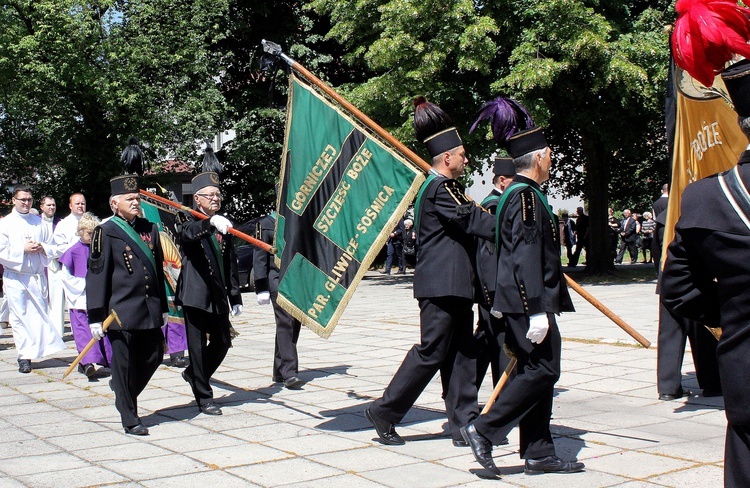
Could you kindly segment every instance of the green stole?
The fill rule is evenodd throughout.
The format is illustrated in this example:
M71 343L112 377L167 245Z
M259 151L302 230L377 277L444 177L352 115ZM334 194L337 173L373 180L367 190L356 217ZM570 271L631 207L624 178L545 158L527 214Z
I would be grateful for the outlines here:
M526 183L517 183L505 189L499 200L496 212L497 224L496 222L495 241L495 245L499 250L500 242L500 235L502 219L502 215L510 195L515 193L519 190L526 188L532 189L537 195L543 203L543 207L548 213L553 224L556 222L554 214L548 202L546 195L536 188Z
M429 173L425 181L422 185L418 193L415 204L414 209L414 229L418 238L419 235L419 228L418 226L424 193L429 185L437 176L433 173Z
M216 257L219 264L220 272L222 280L222 283L226 283L225 278L225 273L223 259L223 254L219 245L218 240L215 234L211 234L209 241L211 247Z

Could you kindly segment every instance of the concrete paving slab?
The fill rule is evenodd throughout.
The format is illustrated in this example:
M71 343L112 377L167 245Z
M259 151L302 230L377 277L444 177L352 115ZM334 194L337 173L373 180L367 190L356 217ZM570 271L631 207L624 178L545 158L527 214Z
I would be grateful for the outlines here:
M213 381L215 396L225 414L217 418L200 414L179 369L163 363L139 399L140 415L152 434L142 438L124 434L106 377L92 383L76 372L63 381L61 376L73 356L73 344L53 357L33 362L33 374L19 375L11 336L0 336L0 469L0 487L35 486L198 486L212 484L219 486L374 487L510 486L653 487L721 484L725 421L722 398L702 398L688 353L683 368L683 384L695 394L672 402L658 401L655 384L656 349L643 349L595 309L574 295L577 311L558 318L563 337L562 376L556 387L552 431L559 457L584 461L588 468L583 474L526 476L519 456L517 428L509 434L510 444L494 448L496 462L504 474L490 482L467 448L453 448L447 429L440 380L436 376L397 429L407 441L406 446L383 446L363 414L368 404L381 395L406 353L419 339L419 312L410 287L411 276L386 276L371 272L363 281L333 335L325 341L304 329L299 340L300 377L308 383L294 392L271 380L274 333L272 308L255 306L252 292L244 295L248 311L232 322L241 333ZM589 290L650 340L656 343L657 301L653 283L587 286ZM480 403L489 397L492 385L488 375L480 392Z

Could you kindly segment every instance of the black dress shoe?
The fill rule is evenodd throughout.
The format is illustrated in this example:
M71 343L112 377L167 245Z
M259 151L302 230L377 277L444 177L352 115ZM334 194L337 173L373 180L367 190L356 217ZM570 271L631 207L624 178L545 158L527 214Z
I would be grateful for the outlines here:
M560 473L570 473L582 471L585 467L583 463L577 462L564 461L556 456L546 456L548 457L537 459L526 459L524 472L527 474Z
M144 436L149 434L148 429L144 425L140 423L136 425L131 427L123 427L126 434L134 435L139 436Z
M21 373L30 373L32 369L31 366L31 361L29 360L23 359L19 359L18 362L19 366L18 371Z
M212 402L210 402L199 406L200 411L205 414L212 415L222 415L222 412L219 406Z
M180 368L184 368L188 366L189 364L189 359L183 356L178 356L171 359L171 365L174 367Z
M394 424L383 419L371 412L370 408L365 409L365 415L368 420L373 425L380 440L383 444L390 445L404 445L405 441L396 433Z
M90 363L85 365L83 365L79 363L78 367L78 371L82 374L86 376L87 378L91 378L95 373L96 371L94 365Z
M295 376L293 376L288 378L283 381L284 385L287 389L299 389L304 383L304 381L299 378Z
M492 455L492 451L493 447L491 441L477 431L473 423L460 428L461 435L471 448L476 461L486 469L496 474L499 474L499 470L495 464Z
M660 394L659 396L659 400L664 401L670 401L681 398L685 396L690 394L690 392L682 389L678 391L678 392L670 394Z
M107 377L111 376L111 368L105 366L96 370L95 375L97 377Z

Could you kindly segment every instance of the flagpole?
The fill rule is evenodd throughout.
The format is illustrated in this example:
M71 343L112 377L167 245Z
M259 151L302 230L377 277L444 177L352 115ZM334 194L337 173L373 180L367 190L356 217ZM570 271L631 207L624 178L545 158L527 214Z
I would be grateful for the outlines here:
M387 131L381 127L353 105L309 71L293 59L283 53L279 45L263 39L262 43L266 52L279 56L284 61L293 69L298 72L317 87L324 92L357 118L369 128L394 147L424 171L429 173L431 166Z
M346 109L377 134L401 152L424 171L429 172L432 168L426 162L375 122L309 71L293 59L285 54L278 44L264 39L262 43L265 52L281 59ZM614 322L634 338L644 347L648 348L651 343L621 319L569 277L565 275L568 284L582 297Z
M158 202L172 207L189 213L194 217L200 219L205 219L209 218L207 215L180 204L141 189L140 194ZM271 245L246 234L233 228L229 228L228 232L233 235L240 238L257 247L269 253L275 254L274 250Z

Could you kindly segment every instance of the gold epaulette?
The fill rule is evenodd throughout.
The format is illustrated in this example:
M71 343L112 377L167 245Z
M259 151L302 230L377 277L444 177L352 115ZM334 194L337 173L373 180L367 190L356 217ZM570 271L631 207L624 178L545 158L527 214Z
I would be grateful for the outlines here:
M450 196L455 200L457 204L462 205L472 202L465 194L462 187L458 181L454 179L449 179L445 181L444 185Z
M527 189L521 191L522 215L522 219L525 226L533 226L536 224L535 209L536 205L536 201L533 190Z

